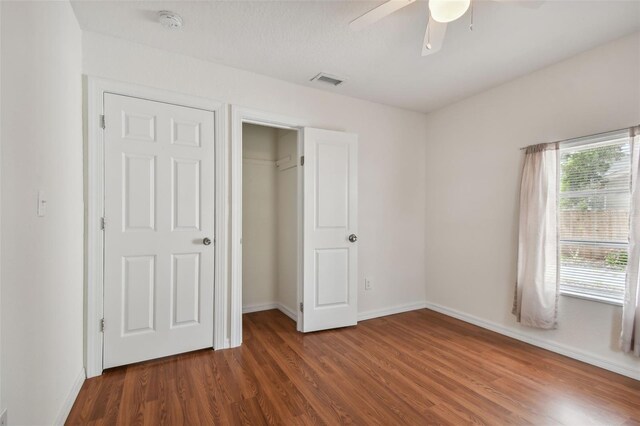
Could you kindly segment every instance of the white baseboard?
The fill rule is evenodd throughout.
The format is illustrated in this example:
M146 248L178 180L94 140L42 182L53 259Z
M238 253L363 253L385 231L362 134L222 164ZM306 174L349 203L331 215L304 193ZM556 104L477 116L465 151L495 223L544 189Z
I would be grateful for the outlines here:
M381 309L366 311L358 313L358 321L364 321L366 320L410 311L425 308L427 303L423 302L418 302L390 307ZM242 306L242 310L243 314L268 310L277 309L295 321L297 321L297 312L278 302Z
M278 309L294 321L297 321L297 312L296 312L283 304L279 303L277 305L277 309Z
M242 311L243 314L256 312L275 309L280 310L284 314L291 318L292 320L297 321L297 313L284 305L280 303L276 302L267 303L250 305L243 306Z
M275 302L270 302L268 303L257 304L249 305L244 305L242 308L242 312L243 314L256 312L274 309L277 309L277 305L279 305Z
M635 379L640 381L640 371L617 364L591 353L579 350L575 348L537 338L520 332L515 329L492 322L440 305L434 303L426 302L424 307L431 310L456 318L463 321L533 345L601 368Z
M57 418L54 423L56 425L64 425L76 399L86 378L85 368L83 367L80 372L75 381L67 397L64 402L60 412Z
M392 307L374 310L371 310L358 313L358 321L363 321L375 318L384 316L397 314L414 310L422 309L426 307L426 302L418 302L409 304L397 305Z
M390 307L381 309L366 311L358 313L358 321L364 321L366 320L410 311L425 308L427 303L423 302L418 302ZM268 310L277 309L295 321L297 321L297 312L278 302L249 305L243 306L242 310L243 314Z

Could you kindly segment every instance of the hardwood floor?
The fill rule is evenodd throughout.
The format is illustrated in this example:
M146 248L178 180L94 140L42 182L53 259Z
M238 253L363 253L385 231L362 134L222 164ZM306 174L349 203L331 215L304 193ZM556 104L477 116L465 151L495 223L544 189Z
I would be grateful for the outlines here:
M276 310L244 315L244 344L241 348L219 351L205 350L109 370L100 377L86 380L66 424L146 424L150 425L211 424L336 424L340 423L373 424L495 424L640 425L640 382L526 344L428 310L422 310L361 322L357 327L307 334L296 333L294 322Z

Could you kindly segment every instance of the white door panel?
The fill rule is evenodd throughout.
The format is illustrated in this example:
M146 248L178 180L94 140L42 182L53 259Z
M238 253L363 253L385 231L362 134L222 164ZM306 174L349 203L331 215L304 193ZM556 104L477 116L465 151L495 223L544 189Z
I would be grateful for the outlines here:
M200 173L200 160L175 158L172 158L172 230L177 231L196 231L200 229L200 182L201 178Z
M171 328L185 325L198 324L200 317L199 313L200 271L200 253L190 253L186 254L176 254L172 255L172 293Z
M124 232L137 231L155 231L156 206L155 197L156 190L155 186L156 180L155 174L156 166L156 156L150 155L145 155L129 154L123 153L123 196Z
M357 242L348 240L351 234L357 235L357 135L317 129L305 128L303 132L304 162L303 239L303 301L304 305L302 330L306 332L353 325L357 324Z
M104 342L104 368L111 367L213 346L213 308L214 246L202 244L205 237L213 239L214 209L214 112L105 93L105 230L104 313L105 319Z

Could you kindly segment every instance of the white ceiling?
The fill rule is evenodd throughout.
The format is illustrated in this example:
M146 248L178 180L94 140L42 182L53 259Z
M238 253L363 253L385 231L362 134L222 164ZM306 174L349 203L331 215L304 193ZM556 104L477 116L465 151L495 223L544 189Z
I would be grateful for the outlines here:
M427 2L418 1L360 32L351 32L348 27L349 22L384 1L351 1L230 1L220 2L186 1L151 1L133 2L111 1L74 1L73 6L82 29L97 32L306 85L417 111L428 112L483 90L625 35L640 30L640 1L575 1L549 0L537 9L518 7L506 1L476 1L474 32L468 30L468 15L449 25L443 47L439 53L424 58L420 54L427 17ZM171 10L183 16L185 26L179 31L168 30L158 25L156 13L160 10ZM347 82L335 88L308 80L321 71L347 78Z

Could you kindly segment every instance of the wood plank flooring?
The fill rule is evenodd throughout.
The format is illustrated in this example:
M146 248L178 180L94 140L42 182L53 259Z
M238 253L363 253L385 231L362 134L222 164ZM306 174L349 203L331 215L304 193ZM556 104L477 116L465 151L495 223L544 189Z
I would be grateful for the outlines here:
M85 381L66 424L126 425L283 424L289 425L354 423L361 425L431 424L554 425L640 425L640 382L526 344L428 310L422 310L361 322L357 327L307 334L296 333L294 322L276 310L244 315L244 345L239 348L219 351L205 350L109 370L101 376Z

